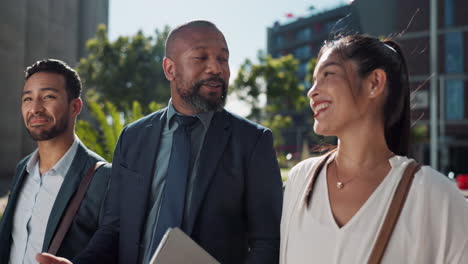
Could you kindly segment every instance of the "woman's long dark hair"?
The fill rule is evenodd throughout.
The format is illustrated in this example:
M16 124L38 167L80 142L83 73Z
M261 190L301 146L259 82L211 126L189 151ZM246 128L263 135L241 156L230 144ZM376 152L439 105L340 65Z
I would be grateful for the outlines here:
M400 47L395 41L388 39L382 41L374 37L363 35L352 35L343 37L332 41L326 42L319 52L318 59L327 50L331 49L338 54L345 60L351 60L357 63L359 76L363 78L376 69L381 69L385 71L387 76L387 84L388 92L384 107L385 137L388 146L391 151L398 155L407 156L409 149L410 125L410 93L408 72L405 58Z

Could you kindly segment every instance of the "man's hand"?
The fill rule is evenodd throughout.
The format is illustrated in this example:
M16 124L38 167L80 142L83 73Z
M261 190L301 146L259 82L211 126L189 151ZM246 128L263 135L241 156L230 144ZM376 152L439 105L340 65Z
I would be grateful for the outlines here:
M55 256L48 253L40 253L36 255L36 260L41 264L73 264L72 262L67 259L60 257Z

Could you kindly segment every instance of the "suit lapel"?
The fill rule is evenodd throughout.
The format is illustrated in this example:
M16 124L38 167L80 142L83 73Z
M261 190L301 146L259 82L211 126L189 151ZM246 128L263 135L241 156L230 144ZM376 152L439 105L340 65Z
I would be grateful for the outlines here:
M139 178L137 182L138 186L138 194L131 200L135 202L135 205L143 205L135 207L135 214L133 217L139 228L135 230L139 232L138 237L141 238L141 234L148 211L148 199L151 189L152 181L156 168L156 159L158 152L160 142L161 134L165 125L167 117L167 107L158 114L154 116L152 122L144 128L141 135L139 135L139 141L135 143L140 148L140 157L136 163L139 174Z
M80 143L79 143L76 154L66 175L64 179L53 206L48 221L44 238L43 251L47 251L49 247L54 234L59 224L61 219L67 208L70 200L76 191L83 176L87 169L95 163L91 160L84 146Z
M160 115L155 115L151 123L145 127L141 136L139 137L141 141L137 146L141 146L141 156L138 162L138 168L142 168L140 172L142 177L142 183L146 183L150 184L154 174L156 159L158 152L159 145L162 131L164 127L166 120L167 114L166 116L167 111L162 111Z
M215 175L215 171L230 136L231 132L229 124L229 117L226 111L216 112L212 119L211 124L205 136L205 140L199 158L199 167L193 189L193 193L191 201L189 219L187 223L186 233L191 235L197 216L213 177Z

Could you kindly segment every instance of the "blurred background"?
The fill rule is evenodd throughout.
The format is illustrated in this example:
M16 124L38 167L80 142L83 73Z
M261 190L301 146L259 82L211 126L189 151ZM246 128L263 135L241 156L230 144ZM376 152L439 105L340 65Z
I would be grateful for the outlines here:
M468 0L362 0L348 1L330 0L248 1L242 0L225 2L206 0L195 1L105 0L0 0L0 75L2 95L0 101L0 197L7 192L17 162L36 148L24 128L20 112L20 96L24 81L24 68L43 58L59 58L78 70L84 85L83 97L87 103L77 124L77 134L88 147L110 160L117 137L124 125L166 105L170 96L168 83L164 77L161 65L164 54L164 41L171 28L193 19L205 19L214 22L225 35L230 51L231 78L227 109L272 128L279 161L284 173L298 161L317 154L313 149L318 145L337 142L335 138L325 138L312 133L313 118L306 96L317 53L324 41L340 35L363 33L382 37L392 37L402 45L408 60L412 92L413 118L411 156L453 178L468 172L468 86L467 66L468 62Z

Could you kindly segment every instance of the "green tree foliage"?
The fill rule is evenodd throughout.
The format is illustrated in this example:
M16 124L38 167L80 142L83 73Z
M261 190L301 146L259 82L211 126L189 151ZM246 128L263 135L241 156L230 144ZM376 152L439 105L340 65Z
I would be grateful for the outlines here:
M311 87L313 80L313 74L317 63L317 59L315 58L313 58L308 62L306 70L306 78L305 76L306 83L308 83Z
M165 44L165 40L169 32L169 27L166 26L162 31L155 30L155 37L146 36L140 31L133 36L129 37L120 37L114 41L109 41L105 25L99 25L95 39L90 39L87 43L88 57L81 59L77 67L77 70L81 77L85 87L96 90L100 97L110 102L119 109L126 109L130 111L132 107L132 102L136 101L141 103L145 107L149 106L152 101L159 103L167 103L170 97L170 89L162 68L162 63L164 56ZM150 109L144 109L145 112Z
M332 143L336 140L332 137L324 137L316 135L313 130L313 124L314 120L308 103L309 101L306 95L306 88L297 76L299 61L291 55L284 56L280 58L273 58L270 56L259 53L258 59L260 63L256 64L247 59L241 66L237 76L230 90L235 92L240 99L248 103L252 110L251 114L247 117L255 120L272 129L275 140L275 148L282 145L284 141L282 133L292 125L292 115L304 115L305 120L310 129L306 133L305 138L306 142L322 144ZM310 85L312 84L312 77L317 61L313 57L308 63L305 81ZM265 94L267 98L267 105L264 109L259 107L261 94ZM278 153L280 164L284 164L284 153Z
M259 96L264 92L267 98L268 110L276 113L280 112L301 111L307 104L307 99L304 95L304 87L300 82L296 75L299 62L291 55L284 56L276 59L268 55L264 55L260 53L258 58L260 63L255 65L248 59L242 64L231 88L239 97L242 100L248 103L252 109L251 115L248 117L260 121L263 110L259 108Z
M284 143L282 132L293 124L290 114L300 112L306 107L308 101L305 95L303 86L297 76L298 64L300 62L291 55L284 56L276 59L270 56L259 53L258 57L259 63L255 65L248 59L242 64L235 80L230 90L235 92L240 99L248 103L252 110L248 118L255 120L270 128L272 131L275 139L274 144L276 148ZM264 109L260 108L260 96L263 92L267 98L267 105Z
M299 62L291 55L284 56L276 59L270 56L259 53L258 57L259 63L254 65L248 58L241 66L238 74L231 87L231 91L235 92L239 98L248 104L252 109L251 113L248 117L262 123L272 129L275 139L275 146L280 146L283 142L281 134L283 130L287 128L292 124L291 113L303 111L307 104L307 99L304 93L304 87L300 82L296 74L298 69ZM264 109L260 108L260 96L263 92L267 98L267 105Z
M275 138L274 143L274 147L276 148L280 146L284 143L284 141L281 135L282 131L292 125L292 119L290 116L278 114L271 114L270 117L263 121L262 124L263 125L271 129L273 134Z
M411 141L412 143L416 143L429 142L430 138L429 140L428 126L426 125L422 125L418 124L420 125L415 125L411 127L410 134Z
M99 102L95 99L87 99L88 106L92 115L96 119L96 124L93 126L90 122L83 120L78 120L76 127L76 133L80 139L84 144L110 162L113 156L114 149L120 134L124 126L143 117L144 115L141 104L136 101L133 101L131 110L123 111L119 111L113 103L107 100ZM147 108L148 108L150 112L154 112L162 108L164 106L155 102L150 102Z

